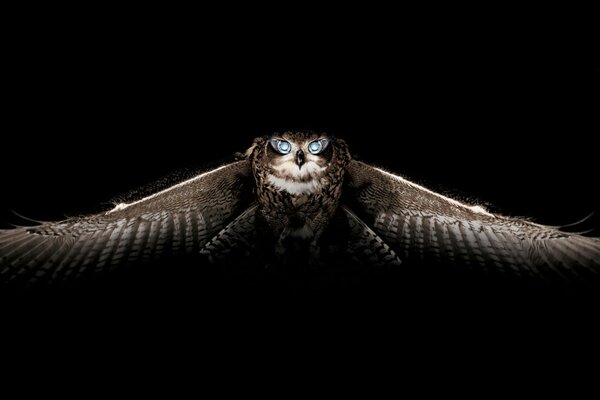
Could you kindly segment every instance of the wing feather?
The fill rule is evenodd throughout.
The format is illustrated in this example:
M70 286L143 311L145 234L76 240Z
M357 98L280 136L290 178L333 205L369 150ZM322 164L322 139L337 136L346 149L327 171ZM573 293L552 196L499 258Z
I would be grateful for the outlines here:
M114 269L121 265L158 259L169 254L189 253L202 247L230 221L250 204L250 191L248 184L251 176L249 163L244 160L223 166L148 197L129 204L120 204L106 213L8 230L0 231L0 283L17 282L21 284L62 281L81 278L100 272Z
M358 161L352 161L347 170L347 185L344 201L396 251L404 257L403 261L415 261L429 260L444 264L507 275L557 278L571 280L591 276L598 276L600 269L600 239L581 236L520 219L491 214L480 207L461 203L387 172Z

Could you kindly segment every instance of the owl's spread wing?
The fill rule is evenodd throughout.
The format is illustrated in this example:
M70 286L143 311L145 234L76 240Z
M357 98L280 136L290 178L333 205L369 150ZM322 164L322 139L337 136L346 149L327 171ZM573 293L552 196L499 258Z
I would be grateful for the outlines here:
M249 163L245 161L238 161L205 173L138 201L128 204L120 204L112 210L105 213L35 226L0 231L0 283L32 283L63 281L84 276L97 272L110 270L120 265L134 262L155 260L165 255L185 254L197 251L251 203L250 197L251 191L247 181L251 174Z
M342 231L348 231L345 240L344 252L351 257L351 261L356 261L360 264L372 267L385 266L397 266L401 264L401 260L397 256L393 250L367 225L347 207L341 206L340 218L344 221L344 227L336 220L332 227L338 236Z
M431 191L392 174L358 161L352 161L347 171L348 183L345 193L345 201L399 256L402 261L410 261L464 266L476 270L528 277L576 279L599 275L600 270L600 239L566 233L553 228L536 224L520 219L491 214L480 207L466 205Z
M252 251L256 250L256 231L255 227L256 221L256 214L258 206L254 204L236 218L207 242L199 252L208 257L210 263L218 263L229 262L233 260L233 256L249 257Z

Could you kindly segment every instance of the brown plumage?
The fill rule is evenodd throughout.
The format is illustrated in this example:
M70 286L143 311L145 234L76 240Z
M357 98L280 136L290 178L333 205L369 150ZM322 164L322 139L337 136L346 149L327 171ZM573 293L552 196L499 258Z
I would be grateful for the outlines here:
M418 265L424 268L437 265L449 270L457 268L525 279L558 279L568 281L589 280L600 272L600 239L582 236L523 220L489 213L480 207L467 205L433 192L393 174L352 159L345 142L326 135L307 132L287 132L282 134L256 139L242 160L223 166L153 195L100 214L8 230L0 231L0 285L17 285L60 282L101 274L121 266L174 257L184 254L202 254L197 263L227 261L238 257L267 263L276 262L306 264L324 259L359 263L363 265Z
M294 253L297 248L301 254L306 254L307 247L313 257L318 256L319 250L318 242L338 208L341 197L346 168L350 160L350 155L346 144L341 140L310 132L287 132L282 134L257 139L248 154L251 163L256 184L256 193L259 205L258 210L260 216L272 230L276 243L276 251L282 255ZM318 140L327 141L328 145L322 152L314 155L309 152L308 145ZM280 154L272 144L276 140L281 140L291 144L292 150L287 154ZM298 155L303 153L302 158L298 163Z

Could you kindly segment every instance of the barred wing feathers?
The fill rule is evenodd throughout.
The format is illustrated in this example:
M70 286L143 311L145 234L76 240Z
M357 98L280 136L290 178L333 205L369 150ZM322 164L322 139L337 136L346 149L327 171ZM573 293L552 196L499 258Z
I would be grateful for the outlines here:
M600 239L568 233L521 219L494 215L477 206L469 206L436 193L392 174L358 161L352 161L348 169L348 186L345 193L346 201L399 256L402 261L411 261L466 266L471 269L522 277L553 278L572 280L586 279L590 276L597 277L600 270Z
M166 255L183 254L197 251L249 204L251 191L246 182L251 173L248 161L238 161L205 173L138 201L128 204L120 204L107 213L34 226L0 231L0 283L34 284L41 282L65 281L97 272L111 270L122 264L159 259Z

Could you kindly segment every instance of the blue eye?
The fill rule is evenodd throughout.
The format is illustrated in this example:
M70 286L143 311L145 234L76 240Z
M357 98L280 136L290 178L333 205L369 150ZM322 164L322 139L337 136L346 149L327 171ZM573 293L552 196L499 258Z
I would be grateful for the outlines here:
M283 154L288 154L291 150L292 146L291 145L288 141L282 140L274 139L271 143L274 149L280 153Z
M318 154L322 152L327 146L329 142L325 139L320 139L315 141L314 141L309 144L308 148L312 155L313 154Z

